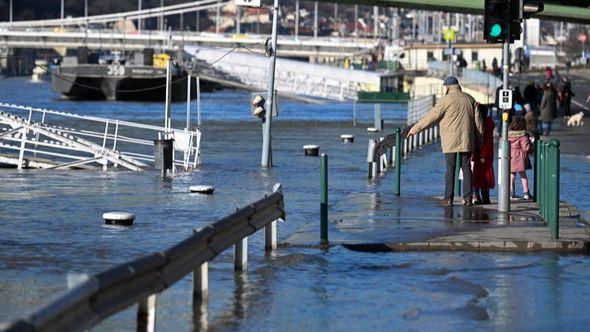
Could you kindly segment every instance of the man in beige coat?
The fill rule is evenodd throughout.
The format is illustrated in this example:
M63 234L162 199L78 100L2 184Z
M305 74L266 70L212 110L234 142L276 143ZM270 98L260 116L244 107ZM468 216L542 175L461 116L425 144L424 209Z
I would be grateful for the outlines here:
M464 179L463 188L463 205L472 205L472 178L470 158L473 151L480 146L483 141L483 120L476 110L477 103L473 97L462 91L457 78L450 76L445 79L444 84L447 93L439 100L431 111L410 129L409 135L414 135L431 126L440 123L440 131L442 150L445 156L446 164L444 206L453 206L456 157L456 153L460 153L460 161Z

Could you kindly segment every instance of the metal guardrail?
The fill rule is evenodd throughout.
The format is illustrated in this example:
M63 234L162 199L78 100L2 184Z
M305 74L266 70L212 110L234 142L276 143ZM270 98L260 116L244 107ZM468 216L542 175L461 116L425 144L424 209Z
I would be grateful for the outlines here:
M427 128L416 135L408 136L411 125L404 128L397 128L395 133L376 139L371 139L368 144L367 161L369 163L368 178L371 179L377 177L378 173L382 173L390 167L394 167L403 158L407 158L409 154L421 148L426 145L437 141L439 137L439 129L438 125ZM399 182L399 174L398 176L398 184Z
M541 215L548 224L552 236L555 240L559 238L559 220L560 180L560 143L558 139L553 139L548 142L536 138L535 145L535 198L538 203Z
M39 167L46 168L74 167L92 163L99 163L105 168L109 165L121 165L132 170L138 170L150 163L154 163L153 146L158 134L166 133L175 140L174 147L181 159L175 159L175 165L182 167L186 170L196 167L200 162L200 148L201 134L200 130L175 129L98 117L81 115L0 102L0 149L19 151L18 167L22 166L23 161L29 162L27 158L42 156L57 160L56 164L39 163Z
M162 252L149 255L120 265L91 277L62 296L26 318L14 322L6 331L82 331L90 328L100 321L138 302L137 331L155 331L156 294L170 287L190 273L194 273L193 301L199 305L205 302L208 292L208 262L230 247L235 245L234 266L236 271L246 269L247 259L247 237L260 229L265 227L265 250L276 250L276 219L285 219L284 200L280 183L276 184L271 194L206 227L196 230L192 236Z
M408 101L407 110L407 125L413 124L417 122L432 109L436 102L436 95L425 95L427 96L415 97Z

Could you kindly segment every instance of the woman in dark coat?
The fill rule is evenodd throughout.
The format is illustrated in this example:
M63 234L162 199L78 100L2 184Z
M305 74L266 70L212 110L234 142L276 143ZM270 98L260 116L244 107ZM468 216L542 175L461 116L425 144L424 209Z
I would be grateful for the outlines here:
M553 120L556 116L557 101L557 97L554 89L552 83L546 83L543 90L543 95L540 106L540 113L539 120L541 123L542 135L549 135L551 131L552 123Z
M564 77L561 86L559 94L559 98L561 111L563 116L567 117L571 116L571 101L574 94L571 89L571 83L567 77Z

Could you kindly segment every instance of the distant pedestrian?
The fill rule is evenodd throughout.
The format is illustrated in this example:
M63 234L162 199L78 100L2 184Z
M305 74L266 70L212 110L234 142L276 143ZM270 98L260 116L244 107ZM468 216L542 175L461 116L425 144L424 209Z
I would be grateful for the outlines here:
M440 123L440 131L442 150L445 156L446 164L445 185L444 206L453 206L456 158L456 153L460 154L460 163L463 174L463 204L468 206L472 205L472 176L470 159L472 153L481 143L483 139L483 123L480 113L476 111L476 100L470 95L463 92L456 77L450 76L443 81L447 93L436 104L432 110L410 129L409 135L414 135L436 123Z
M526 129L529 134L533 135L537 132L538 128L538 124L537 117L530 104L525 104L525 113L524 117L526 124Z
M547 66L546 67L545 74L545 78L546 82L550 81L553 77L553 71L551 67Z
M553 120L556 116L556 97L554 89L552 83L549 82L545 84L543 91L543 95L540 106L540 115L539 120L541 121L542 133L545 136L550 134Z
M572 99L575 95L571 88L571 83L567 77L567 76L563 77L558 96L562 116L567 117L571 116L571 103Z
M482 72L487 72L487 65L485 59L482 60L481 68Z
M538 107L537 98L537 91L533 82L531 80L526 86L524 89L523 93L523 97L525 101L525 105L526 103L530 104L530 105L532 109L536 109Z
M475 205L484 204L491 204L490 195L490 189L495 188L495 176L493 167L494 159L494 142L493 133L495 128L495 124L491 116L489 115L488 108L484 105L479 104L477 110L483 120L484 134L483 139L483 143L480 148L475 148L472 156L473 168L473 201Z
M517 173L520 176L523 189L523 196L522 198L526 200L531 199L526 171L527 170L532 168L528 154L532 153L532 145L528 135L525 130L525 120L521 117L515 117L512 121L508 135L509 143L510 141L511 161L510 165L511 167L510 183L511 199L519 199L515 192L515 181Z
M492 63L492 73L493 75L498 76L498 72L500 71L500 67L499 67L497 58L494 57Z

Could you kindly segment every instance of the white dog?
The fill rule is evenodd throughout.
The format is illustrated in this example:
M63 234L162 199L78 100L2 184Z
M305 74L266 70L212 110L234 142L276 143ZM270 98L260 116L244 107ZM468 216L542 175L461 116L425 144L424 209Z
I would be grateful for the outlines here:
M582 120L584 116L584 112L580 112L570 117L569 118L567 122L567 126L583 126L583 122Z

